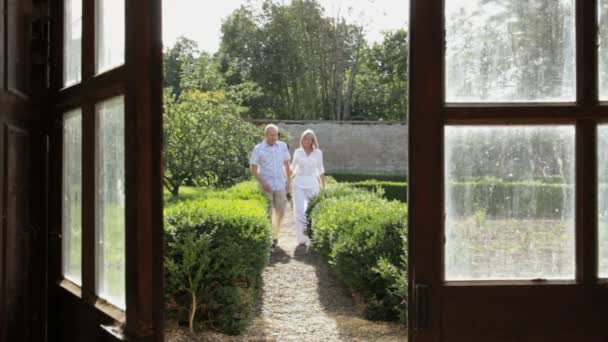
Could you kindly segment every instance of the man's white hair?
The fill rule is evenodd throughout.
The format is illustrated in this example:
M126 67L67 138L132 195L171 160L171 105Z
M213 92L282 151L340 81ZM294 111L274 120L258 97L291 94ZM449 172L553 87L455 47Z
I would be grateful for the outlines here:
M267 133L269 129L275 129L277 132L278 134L279 130L278 126L277 126L273 124L269 124L265 126L264 132Z

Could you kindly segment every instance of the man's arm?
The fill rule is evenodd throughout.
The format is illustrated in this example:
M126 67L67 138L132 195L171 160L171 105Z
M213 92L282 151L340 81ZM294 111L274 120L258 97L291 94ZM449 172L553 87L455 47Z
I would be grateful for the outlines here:
M261 186L264 191L267 192L271 192L272 190L269 185L261 176L258 169L258 165L252 164L250 167L251 172Z

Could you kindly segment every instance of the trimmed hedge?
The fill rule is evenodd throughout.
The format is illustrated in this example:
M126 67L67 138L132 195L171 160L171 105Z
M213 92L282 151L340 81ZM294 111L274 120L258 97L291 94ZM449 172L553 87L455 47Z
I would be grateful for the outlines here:
M396 200L402 202L407 202L408 190L407 183L403 182L381 181L377 180L369 180L365 181L350 183L353 187L362 188L375 192L381 187L384 191L384 197L388 200Z
M240 334L252 319L262 283L262 272L269 258L271 235L270 225L264 203L258 196L238 191L249 185L240 185L233 191L243 197L256 199L228 199L234 195L231 191L218 193L209 198L176 204L165 211L165 295L179 321L188 321L192 314L197 327L211 327L229 334ZM193 314L192 304L195 297L197 313Z
M315 196L309 200L305 214L307 221L307 229L305 233L312 238L312 233L311 226L313 213L317 205L324 200L330 198L341 198L357 196L363 200L367 198L382 196L382 192L381 188L377 193L373 193L363 188L355 188L347 183L337 183L321 191Z
M497 219L560 219L564 216L568 217L571 213L564 213L559 209L571 201L574 195L574 186L565 184L550 184L538 182L505 182L494 179L484 179L473 182L460 182L451 184L446 201L448 212L457 217L464 217L473 215L477 212L484 212L488 218Z
M334 173L327 173L326 175L332 176L336 181L341 182L360 182L368 180L372 180L394 182L407 182L407 175L399 175L391 174L393 175L381 174L363 174L355 173L339 172Z
M400 319L405 323L407 294L407 260L406 256L407 210L405 205L396 201L390 202L382 198L380 193L372 193L366 190L343 185L320 193L314 200L314 207L309 214L311 226L309 232L320 255L327 260L339 279L361 297L366 303L365 314L368 319L391 320Z

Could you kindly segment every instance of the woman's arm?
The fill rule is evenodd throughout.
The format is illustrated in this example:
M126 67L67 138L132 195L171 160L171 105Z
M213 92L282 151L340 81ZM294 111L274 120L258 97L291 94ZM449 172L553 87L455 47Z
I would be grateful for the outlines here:
M317 169L319 176L319 180L321 189L325 189L325 172L323 162L323 155L321 150L319 150L318 149L319 153L317 161Z

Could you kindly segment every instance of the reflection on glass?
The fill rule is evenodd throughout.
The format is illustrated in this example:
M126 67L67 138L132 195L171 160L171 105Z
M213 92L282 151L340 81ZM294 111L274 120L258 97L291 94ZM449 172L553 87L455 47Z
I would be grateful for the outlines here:
M575 102L575 29L574 0L516 1L481 0L446 0L446 75L446 102L537 102L558 101Z
M97 291L98 295L120 308L125 309L125 169L124 98L120 96L97 105L96 110L98 129L96 144L96 240L97 245L96 249Z
M64 38L63 53L64 58L63 63L63 78L64 86L68 86L77 83L81 81L81 53L82 31L82 0L65 0L64 5L64 29L63 34Z
M599 38L599 97L601 101L608 101L608 0L598 0L598 16L599 22L598 26Z
M63 133L63 152L62 193L62 262L63 276L76 284L81 285L81 272L82 222L81 220L82 208L82 116L80 110L75 110L64 114Z
M446 280L464 280L575 279L574 225L574 157L575 131L573 126L499 126L447 126L445 130L445 274Z
M599 277L604 278L608 278L608 125L600 125L598 128L598 179L599 184L598 195L598 208L599 220L598 224L599 230Z
M96 51L96 70L98 74L119 66L124 63L125 39L125 0L96 0L96 27L95 31Z

